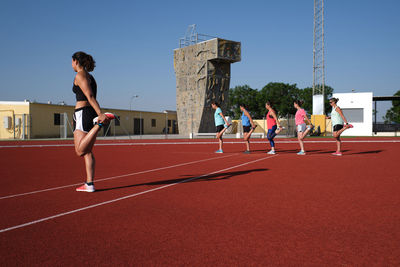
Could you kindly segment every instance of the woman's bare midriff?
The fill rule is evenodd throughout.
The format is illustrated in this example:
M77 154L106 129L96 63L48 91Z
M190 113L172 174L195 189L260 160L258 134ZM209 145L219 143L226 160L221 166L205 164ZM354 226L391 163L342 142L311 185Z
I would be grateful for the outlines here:
M87 101L77 101L75 107L75 109L78 109L86 106L90 106L89 102Z

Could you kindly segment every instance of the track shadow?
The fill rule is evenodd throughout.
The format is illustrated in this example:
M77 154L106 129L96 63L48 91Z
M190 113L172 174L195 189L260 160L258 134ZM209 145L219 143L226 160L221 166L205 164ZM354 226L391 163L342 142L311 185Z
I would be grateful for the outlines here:
M307 149L306 153L315 154L331 154L335 152L335 150L310 150L308 151ZM350 151L348 150L342 150L343 153Z
M367 154L375 154L383 152L385 150L381 150L363 151L360 152L346 153L352 151L347 149L348 150L342 150L341 152L346 154L347 155L355 155L360 154L358 155ZM310 150L305 152L312 154L331 154L335 152L334 150L328 150L330 151L324 150Z
M251 149L251 152L266 152L270 151L266 149L257 149L259 150L255 149Z
M365 154L375 154L383 152L385 150L373 150L369 151L363 151L359 152L349 153L346 155L353 155L362 154L360 155Z
M278 153L295 153L299 152L299 149L295 149L289 150L281 149L277 148L276 151ZM251 150L251 152L266 153L270 151L270 148L266 148L268 149Z
M212 181L216 181L228 179L242 175L255 172L262 172L270 170L262 167L262 169L254 169L243 171L225 172L212 174L202 177L200 175L196 176L190 175L180 175L182 176L186 176L185 178L181 178L168 180L163 180L145 183L136 184L109 188L99 189L95 191L98 192L128 188L142 186L165 185L179 183L197 182Z
M264 154L270 150L262 149L264 150L261 150L251 149L250 151L251 153L249 154ZM244 151L241 151L242 154L245 154Z
M300 151L300 149L276 149L276 151L278 154L285 153L291 154L292 153L296 153ZM329 151L327 152L323 150L306 150L306 153L332 153L335 151L329 152ZM257 150L260 151L267 152L270 150L266 151L268 150Z
M299 152L299 149L277 149L277 152L284 153L292 153Z

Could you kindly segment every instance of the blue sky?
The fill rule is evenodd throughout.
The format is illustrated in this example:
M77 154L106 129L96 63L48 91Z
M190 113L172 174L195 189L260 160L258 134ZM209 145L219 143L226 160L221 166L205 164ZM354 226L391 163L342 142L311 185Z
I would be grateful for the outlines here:
M173 66L173 50L177 48L179 39L184 36L188 25L196 23L198 32L242 42L242 61L232 65L231 87L247 84L254 88L260 89L269 82L295 83L301 88L312 86L313 4L314 0L212 1L118 1L49 1L1 0L0 5L0 54L0 100L4 101L29 99L41 102L51 101L55 103L63 101L70 105L75 104L72 89L74 73L71 67L71 54L80 50L92 54L98 64L94 72L99 88L98 99L102 107L129 109L132 95L140 95L132 101L132 109L156 111L176 110L175 77ZM392 95L400 89L400 24L398 16L400 1L394 0L373 1L369 0L336 1L325 0L325 41L326 83L334 88L335 92L350 92L352 88L359 92L371 91L377 96ZM379 104L379 117L384 116L384 109L392 104Z

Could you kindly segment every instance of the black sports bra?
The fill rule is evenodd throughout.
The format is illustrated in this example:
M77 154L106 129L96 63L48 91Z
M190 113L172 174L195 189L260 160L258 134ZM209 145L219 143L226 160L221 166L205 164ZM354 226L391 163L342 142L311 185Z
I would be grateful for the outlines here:
M72 90L76 95L76 101L88 101L87 97L85 95L82 91L81 88L73 83L73 87ZM91 89L94 96L96 99L97 91L97 85L95 80L93 76L89 74L90 84Z

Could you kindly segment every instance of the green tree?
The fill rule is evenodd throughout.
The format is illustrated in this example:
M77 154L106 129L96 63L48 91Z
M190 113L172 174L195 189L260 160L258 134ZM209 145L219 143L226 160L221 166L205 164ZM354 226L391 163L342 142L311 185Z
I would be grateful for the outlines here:
M269 83L260 90L258 95L257 100L259 106L258 109L263 111L261 115L265 115L266 111L265 106L266 101L270 102L279 116L285 116L288 114L295 114L295 109L293 105L294 100L300 98L300 90L296 84L288 84L282 83L272 82Z
M239 119L241 115L239 105L242 104L246 105L254 119L260 119L264 117L266 113L265 105L266 101L270 101L278 114L278 116L285 116L288 114L295 114L296 111L293 105L294 100L298 99L304 101L303 107L308 113L312 114L312 88L308 87L303 89L299 89L296 84L290 84L275 82L269 83L260 90L254 89L247 85L237 86L229 90L229 98L228 107L226 114L234 119ZM330 112L331 108L329 104L329 98L332 96L333 88L329 86L325 86L325 113L327 114Z
M394 122L396 123L400 123L400 100L393 100L392 103L392 107L388 110L387 111L385 116L384 117L385 123L390 123ZM396 96L400 96L400 90L393 95Z
M254 89L247 85L237 86L229 90L229 96L228 109L226 112L226 114L234 119L240 119L241 113L239 106L241 104L247 105L247 108L251 115L257 118L258 114L258 109L257 100L258 90Z
M309 114L312 114L312 100L313 96L312 91L312 87L307 87L301 90L300 91L300 100L301 98L304 102L303 107ZM331 107L329 104L329 100L332 96L334 90L331 86L325 85L324 108L325 114L327 114L331 112Z
M306 111L307 113L312 114L312 104L313 92L312 87L307 87L301 90L300 91L300 99L304 101L304 102L302 106Z

